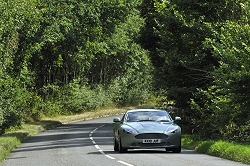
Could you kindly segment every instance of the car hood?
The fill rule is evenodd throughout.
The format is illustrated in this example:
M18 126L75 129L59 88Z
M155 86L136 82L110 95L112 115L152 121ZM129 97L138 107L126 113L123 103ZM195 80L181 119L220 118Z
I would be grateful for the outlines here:
M147 132L156 133L160 133L165 131L170 127L174 126L178 127L177 125L170 122L163 122L165 123L161 122L147 122L143 121L145 122L130 122L125 124L127 125L134 129L139 133L149 133Z

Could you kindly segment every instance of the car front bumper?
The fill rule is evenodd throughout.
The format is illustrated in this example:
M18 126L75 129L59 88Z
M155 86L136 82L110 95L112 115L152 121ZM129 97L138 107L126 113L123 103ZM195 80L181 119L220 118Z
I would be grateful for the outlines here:
M144 149L161 148L177 148L181 146L180 140L181 138L181 134L179 133L170 133L166 134L160 133L152 133L134 134L130 134L124 133L120 135L121 143L122 143L122 147L128 149L141 149L146 148ZM144 144L144 140L150 140L151 142L145 143ZM154 140L157 140L156 143L150 143L153 142L154 142ZM138 135L144 135L139 137L138 136Z

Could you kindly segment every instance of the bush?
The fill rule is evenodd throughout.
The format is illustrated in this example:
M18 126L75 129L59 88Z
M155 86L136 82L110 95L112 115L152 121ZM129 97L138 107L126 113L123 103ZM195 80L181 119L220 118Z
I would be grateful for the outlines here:
M43 103L41 104L41 108L40 112L45 116L51 117L55 117L59 115L62 115L63 114L62 110L62 106L61 105L58 101L52 100L44 99Z
M113 104L110 98L110 97L103 87L101 85L95 86L90 87L84 83L80 84L79 80L75 80L75 81L61 88L54 86L48 86L44 88L44 95L48 97L46 97L46 101L43 108L44 108L44 112L45 114L50 116L62 114L68 115L69 114L73 114L80 113L85 111L94 110L100 107L102 107ZM50 110L47 109L49 106Z
M93 93L88 86L82 86L76 83L70 83L69 85L65 86L62 92L61 100L62 108L65 113L79 113L84 111L85 110L90 110L91 108L95 108L92 96L93 96Z
M108 90L112 99L112 100L116 105L120 106L131 105L135 105L144 103L148 101L151 95L151 91L150 87L151 83L151 79L149 78L145 78L136 76L136 75L131 74L129 75L125 75L122 77L118 77L109 85Z
M3 132L3 128L1 126L3 125L4 121L4 115L3 117L4 114L2 108L0 106L0 134L4 133Z
M40 106L41 108L42 99L34 92L30 92L25 89L27 88L22 87L19 81L11 78L9 78L5 80L2 80L2 84L0 90L1 94L0 107L0 133L4 133L7 129L14 127L21 127L24 122L38 120L41 118Z
M3 133L8 129L12 127L17 127L21 126L22 122L24 121L23 119L22 112L18 111L16 108L20 105L20 101L18 101L18 96L20 91L18 86L16 85L14 80L10 79L6 80L1 80L2 82L0 90L1 95L0 106L0 133Z

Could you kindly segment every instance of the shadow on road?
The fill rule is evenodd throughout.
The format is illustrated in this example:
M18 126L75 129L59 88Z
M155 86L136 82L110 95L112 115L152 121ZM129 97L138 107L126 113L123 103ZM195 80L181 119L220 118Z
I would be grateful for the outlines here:
M99 123L75 123L73 124L69 124L61 125L55 128L31 137L23 142L18 148L12 151L12 153L22 152L35 151L39 151L52 149L67 148L83 147L90 146L94 146L89 138L89 133L96 128L103 124Z

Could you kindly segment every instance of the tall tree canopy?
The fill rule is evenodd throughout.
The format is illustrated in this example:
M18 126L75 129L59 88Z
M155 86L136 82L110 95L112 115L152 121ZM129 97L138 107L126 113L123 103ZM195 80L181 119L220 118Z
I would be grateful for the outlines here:
M0 2L1 17L0 30L0 38L1 42L0 47L0 80L2 99L0 102L0 119L1 133L8 127L19 125L27 120L39 118L44 114L51 115L60 113L79 112L86 110L108 105L115 105L144 102L149 96L151 76L150 77L151 64L148 58L148 53L137 42L140 29L143 25L144 21L140 16L138 9L138 5L142 4L140 0L123 1L121 0L105 0L101 1L97 0L88 1L70 0L38 0L22 1L15 0Z
M249 97L245 88L248 79L249 71L244 63L248 63L249 32L249 2L245 0L233 1L229 0L217 1L170 0L172 1L144 0L149 5L142 13L148 21L150 26L146 26L144 31L149 32L154 36L155 42L145 46L145 48L150 50L154 59L160 59L160 63L153 63L157 69L155 73L157 78L157 87L167 91L167 99L175 101L175 107L186 108L185 115L188 120L187 130L196 132L206 137L212 137L219 133L226 137L230 135L231 139L244 135L244 131L249 123L249 117L244 120L240 120L245 112L249 112L247 98ZM212 124L216 120L221 123ZM238 130L238 133L232 133Z

